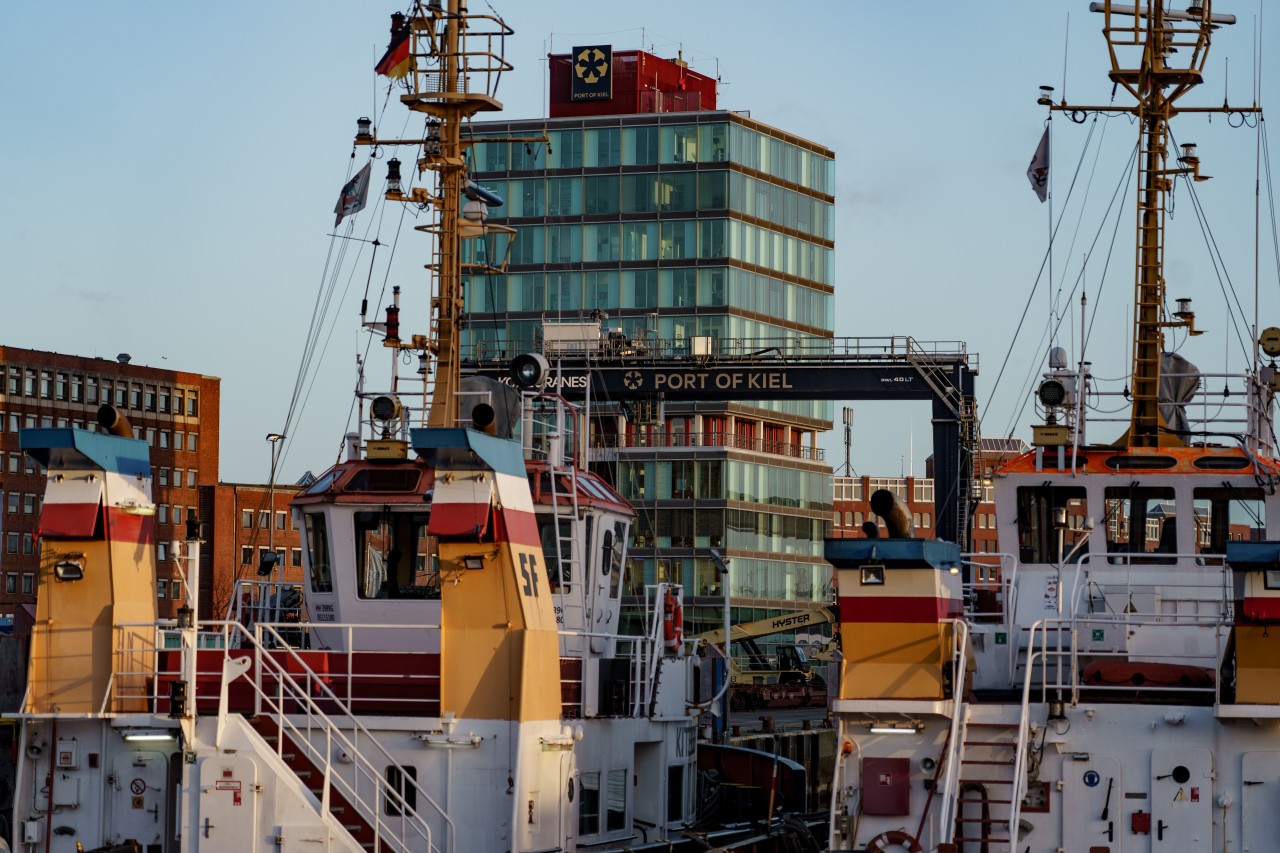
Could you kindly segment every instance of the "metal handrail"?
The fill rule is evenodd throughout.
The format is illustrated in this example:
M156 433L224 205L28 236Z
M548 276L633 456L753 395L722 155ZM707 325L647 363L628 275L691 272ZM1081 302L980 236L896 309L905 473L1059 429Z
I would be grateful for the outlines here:
M255 625L251 641L256 652L254 677L250 680L260 701L271 702L271 696L262 684L263 669L269 669L277 684L274 715L281 736L277 738L277 754L283 753L285 730L289 731L296 746L307 751L323 772L322 805L327 809L330 784L342 791L360 811L375 833L375 850L386 840L405 852L412 848L402 834L408 830L425 842L429 851L439 850L433 845L431 828L424 818L410 806L401 792L389 784L364 754L371 745L391 767L399 764L347 706L292 648L284 648L284 652L301 668L307 682L305 690L273 655L269 655L261 637L265 631L275 642L284 644L284 640L270 625ZM447 812L406 773L403 777L405 787L412 786L439 815L448 827L450 838L447 850L453 850L457 831ZM339 714L350 721L355 740L350 739L323 711L312 697L313 690L336 705ZM351 757L356 773L351 783L333 771L334 746ZM398 808L403 819L400 836L383 818L378 804L384 799ZM284 689L290 687L289 700L302 707L307 729L300 729L286 715ZM374 802L370 803L359 792L359 780L362 775L374 786ZM323 752L312 745L310 734L318 727L327 740ZM230 622L225 630L244 632L243 626ZM363 748L359 744L362 734L367 742Z
M962 619L943 620L940 624L950 624L954 627L952 652L953 668L952 691L953 695L952 716L947 752L943 760L946 764L941 793L942 805L940 816L942 842L950 842L954 833L954 807L959 793L957 788L962 737L960 733L961 718L965 715L967 706L963 699L964 691L964 679L967 675L968 623Z

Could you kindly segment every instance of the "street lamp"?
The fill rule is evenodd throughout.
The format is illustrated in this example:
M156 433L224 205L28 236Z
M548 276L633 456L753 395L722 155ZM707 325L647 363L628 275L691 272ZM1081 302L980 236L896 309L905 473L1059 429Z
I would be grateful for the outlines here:
M268 550L273 560L276 554L274 547L275 516L274 497L277 465L281 443L286 436L280 433L271 433L266 436L271 448L271 456L268 503L269 507ZM283 561L277 561L279 565L279 581L283 583Z

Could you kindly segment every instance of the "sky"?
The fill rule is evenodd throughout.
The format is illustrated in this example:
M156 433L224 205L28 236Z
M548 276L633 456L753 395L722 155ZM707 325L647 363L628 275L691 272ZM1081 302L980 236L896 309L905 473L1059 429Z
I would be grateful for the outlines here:
M355 118L380 113L386 90L371 70L386 43L390 4L330 0L178 4L148 0L108 3L69 0L59 5L0 3L0 160L5 172L0 221L0 343L88 356L131 354L135 363L202 373L222 378L221 479L265 482L271 464L267 433L282 432L331 244L333 205L350 169ZM596 41L685 57L696 70L721 78L720 103L836 150L836 335L963 341L979 362L978 390L985 436L1030 436L1026 392L1044 365L1051 326L1073 361L1080 355L1079 280L1088 290L1093 323L1085 356L1111 391L1125 382L1132 288L1133 182L1121 183L1138 131L1124 115L1078 124L1054 115L1050 204L1039 203L1024 176L1048 115L1034 100L1043 83L1074 104L1105 105L1112 96L1100 19L1083 0L1040 0L1015 4L891 3L851 0L605 3L490 0L517 33L506 43L512 71L498 91L509 119L545 116L545 53ZM1254 191L1260 136L1252 127L1231 128L1223 117L1188 116L1174 126L1175 141L1197 141L1207 181L1195 189L1248 324L1253 322L1255 267ZM318 335L303 415L289 427L279 480L286 482L334 463L347 428L356 353L365 349L356 319L363 282L343 278L332 311L337 320ZM1251 333L1234 330L1191 198L1180 187L1169 221L1168 296L1194 296L1201 337L1173 342L1207 373L1241 369ZM1187 103L1250 105L1259 66L1263 104L1278 82L1275 58L1254 49L1267 41L1260 0L1230 6L1241 22L1217 34L1201 88ZM856 402L851 463L862 474L922 473L931 442L928 404ZM1272 231L1264 223L1258 265L1262 325L1280 325ZM392 283L425 287L424 244L400 247ZM823 440L829 462L842 473L845 457L838 401L835 430ZM426 331L426 302L405 298L404 330ZM355 233L393 235L371 203ZM1052 221L1059 228L1051 265L1043 265ZM1116 189L1124 213L1104 218Z

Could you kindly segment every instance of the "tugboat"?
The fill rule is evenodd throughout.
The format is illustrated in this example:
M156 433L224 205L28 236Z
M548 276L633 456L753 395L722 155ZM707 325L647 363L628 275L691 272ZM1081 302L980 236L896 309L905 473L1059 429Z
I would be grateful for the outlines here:
M1165 339L1173 329L1198 334L1188 300L1166 301L1163 226L1174 184L1204 179L1194 145L1171 146L1170 120L1182 112L1226 112L1254 123L1257 107L1185 107L1182 98L1201 82L1211 40L1235 20L1204 1L1175 12L1162 2L1126 6L1100 1L1089 8L1100 14L1112 64L1109 80L1137 102L1131 107L1087 107L1042 96L1040 103L1068 116L1097 111L1132 114L1139 131L1136 277L1128 425L1108 425L1090 408L1115 411L1120 393L1107 397L1082 356L1073 369L1067 353L1055 348L1037 396L1045 420L1034 427L1033 449L992 472L1001 555L963 555L955 544L901 538L829 541L828 557L837 569L843 660L839 694L832 706L840 729L829 842L831 851L1069 851L1073 853L1277 850L1280 822L1275 796L1280 780L1280 467L1276 454L1273 413L1280 329L1261 331L1251 366L1241 374L1202 376Z
M696 697L698 661L681 635L682 588L663 582L644 588L641 634L621 632L622 573L633 510L606 481L576 465L579 416L565 401L543 390L550 366L539 354L514 359L511 384L459 375L461 273L482 269L463 248L499 228L486 222L487 207L502 202L468 178L463 126L476 112L496 110L506 23L453 2L413 2L409 15L393 15L392 43L378 70L405 81L400 103L425 117L425 132L416 140L381 139L368 119L359 121L356 146L414 145L418 174L435 173L429 186L403 186L397 160L388 161L387 199L431 212L431 224L416 226L434 238L430 335L400 336L399 288L383 319L363 322L390 355L391 378L374 391L361 370L357 390L360 431L347 435L346 456L296 497L292 514L303 535L304 590L279 581L242 582L226 620L196 619L200 533L193 514L180 556L187 602L176 623L158 619L154 598L156 537L148 447L111 406L101 408L99 430L25 429L21 446L49 472L40 529L41 565L28 690L22 704L12 849L26 853L229 851L392 851L402 853L706 848L771 850L792 834L744 814L737 831L699 832L696 720L715 697ZM364 177L339 204L339 215L356 207Z

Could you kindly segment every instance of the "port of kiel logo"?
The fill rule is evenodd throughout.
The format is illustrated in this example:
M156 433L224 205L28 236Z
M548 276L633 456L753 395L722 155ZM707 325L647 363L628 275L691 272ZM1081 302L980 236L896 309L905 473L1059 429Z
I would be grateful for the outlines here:
M612 58L612 49L610 45L574 47L571 56L571 100L607 100L612 98L612 78L611 74Z
M643 376L641 372L636 370L630 370L625 373L623 377L623 381L626 388L633 391L639 389L643 383Z

